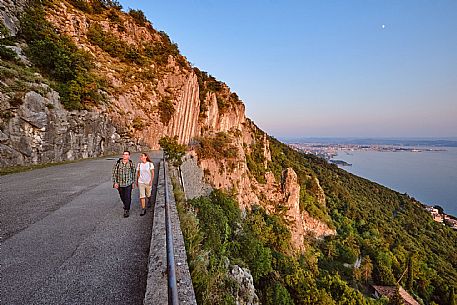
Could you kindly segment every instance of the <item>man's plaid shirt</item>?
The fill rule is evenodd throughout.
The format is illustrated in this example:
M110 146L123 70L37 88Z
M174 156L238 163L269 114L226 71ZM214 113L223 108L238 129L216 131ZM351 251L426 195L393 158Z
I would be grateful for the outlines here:
M113 168L112 175L112 179L113 183L118 183L120 187L125 187L130 185L134 183L135 173L136 171L134 163L130 161L125 164L121 160L115 164Z

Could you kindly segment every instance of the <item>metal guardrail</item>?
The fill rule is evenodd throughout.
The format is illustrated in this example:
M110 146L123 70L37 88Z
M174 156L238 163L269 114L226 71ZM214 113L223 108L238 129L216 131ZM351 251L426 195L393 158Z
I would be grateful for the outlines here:
M168 285L168 303L172 305L178 305L179 303L177 286L176 277L176 272L174 256L173 237L171 223L170 219L169 202L168 178L167 175L167 165L165 157L164 158L163 167L164 171L165 189L165 209L166 241L167 263Z

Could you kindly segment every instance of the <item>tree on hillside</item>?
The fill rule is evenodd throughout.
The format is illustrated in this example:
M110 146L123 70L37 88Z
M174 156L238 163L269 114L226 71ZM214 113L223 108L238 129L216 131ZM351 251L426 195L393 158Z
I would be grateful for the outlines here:
M413 263L412 258L413 257L409 256L408 261L408 267L406 285L407 290L411 291L413 287Z
M389 298L389 302L388 305L404 305L404 301L400 294L400 290L399 292L400 286L397 285L395 291L394 295Z
M362 261L360 268L362 275L365 281L366 284L370 278L371 280L372 269L373 271L373 265L371 260L369 256L365 256Z
M441 206L437 205L435 205L434 208L438 210L439 214L444 214L444 210Z
M185 154L186 148L186 146L178 143L178 136L170 137L167 136L160 139L159 143L162 148L167 159L175 166L180 166L182 163L182 158Z

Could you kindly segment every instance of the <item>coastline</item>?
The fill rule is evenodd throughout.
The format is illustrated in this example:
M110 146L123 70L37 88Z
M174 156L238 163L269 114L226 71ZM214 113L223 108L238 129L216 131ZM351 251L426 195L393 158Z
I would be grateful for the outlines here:
M457 159L457 148L446 148L448 149L438 151L426 150L420 152L410 151L398 151L392 154L382 153L384 151L349 151L339 151L332 158L336 158L353 165L349 167L337 165L342 169L385 186L401 193L406 193L413 197L426 206L439 206L443 208L445 214L457 219L457 172L453 167L457 167L457 165L453 165Z
M457 217L457 149L456 145L444 146L442 141L428 141L437 145L423 146L423 141L416 142L412 140L397 141L391 140L379 141L369 140L341 139L311 139L312 141L288 143L291 147L301 152L316 155L325 159L329 162L336 164L339 168L387 187L400 193L405 193L424 204L431 206L439 205L445 209L447 215ZM457 141L452 141L453 145Z

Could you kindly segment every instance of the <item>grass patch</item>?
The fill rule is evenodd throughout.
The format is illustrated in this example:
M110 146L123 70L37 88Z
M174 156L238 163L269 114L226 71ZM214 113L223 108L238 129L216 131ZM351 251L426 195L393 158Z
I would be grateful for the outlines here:
M12 50L2 45L0 45L0 58L6 60L13 61L17 61L18 59L17 54Z
M56 162L50 162L38 164L20 165L0 167L0 176L17 173L29 171L44 168L51 167L61 165L70 164L79 162L89 160L103 159L113 157L117 158L118 154L107 154L109 155L105 155L97 157L93 157L81 159L72 160L68 160Z
M79 161L81 160L73 160L71 161L53 162L40 164L26 165L21 165L2 167L0 169L0 176L17 173L29 171L37 169L45 168L54 166L67 164L74 163Z

